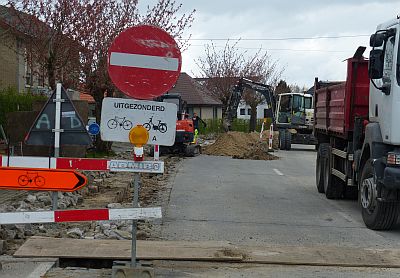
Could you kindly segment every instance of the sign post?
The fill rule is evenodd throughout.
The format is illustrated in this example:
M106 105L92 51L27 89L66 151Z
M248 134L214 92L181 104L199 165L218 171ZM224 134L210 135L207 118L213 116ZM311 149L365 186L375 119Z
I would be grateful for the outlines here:
M132 237L131 258L131 265L134 269L136 267L137 255L137 248L136 244L137 240L136 236L137 232L137 220L132 220ZM133 204L133 208L137 208L139 203L138 202L139 198L140 182L140 177L139 173L135 173L134 176L133 183L134 187Z
M149 161L143 161L143 144L155 145L155 159L152 163L158 163L158 149L160 145L172 146L175 141L177 110L177 105L170 103L138 100L151 100L166 93L176 82L179 76L181 68L181 55L180 50L176 42L168 33L157 27L142 25L126 29L115 38L108 51L108 73L115 86L128 96L137 100L130 99L105 98L103 101L100 128L100 134L103 141L131 142L134 146L134 160L139 163L149 163ZM130 271L141 271L137 266L136 241L137 221L132 222L132 247ZM140 174L136 172L131 183L134 188L133 203L135 209L138 205L140 182ZM113 266L113 278L115 276Z
M55 117L54 141L54 157L58 159L60 152L60 133L63 131L60 129L61 123L61 102L63 101L61 98L61 84L57 82L56 89L56 98L52 101L54 101L56 106ZM58 209L58 192L53 192L52 195L52 207L54 211Z

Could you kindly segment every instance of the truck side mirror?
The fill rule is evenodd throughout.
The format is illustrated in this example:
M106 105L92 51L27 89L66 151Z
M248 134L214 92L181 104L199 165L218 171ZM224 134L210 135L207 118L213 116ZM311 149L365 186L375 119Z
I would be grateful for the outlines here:
M369 65L368 72L370 79L379 79L383 77L384 58L384 54L383 50L379 49L374 49L370 51Z
M383 33L374 33L376 34L372 34L370 38L370 46L373 47L378 47L382 46L385 39L385 34Z

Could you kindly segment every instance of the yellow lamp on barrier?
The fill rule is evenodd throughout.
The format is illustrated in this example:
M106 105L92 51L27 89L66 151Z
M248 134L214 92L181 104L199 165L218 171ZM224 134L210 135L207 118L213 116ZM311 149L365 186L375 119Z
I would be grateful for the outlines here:
M148 141L149 137L149 133L146 128L145 129L142 125L138 125L136 126L130 130L129 135L129 140L134 146L134 160L138 161L143 160L143 153L144 155L143 147Z

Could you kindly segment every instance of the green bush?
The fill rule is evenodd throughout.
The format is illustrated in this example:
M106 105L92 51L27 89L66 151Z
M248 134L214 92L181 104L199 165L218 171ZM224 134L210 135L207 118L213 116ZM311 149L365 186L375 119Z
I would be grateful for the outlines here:
M200 123L200 134L220 133L224 132L223 126L222 123L222 119L206 119L208 120L203 120L207 123L207 127L205 129ZM239 119L235 118L233 121L232 126L232 130L234 131L245 132L249 132L250 122L250 120L244 119ZM264 119L257 119L256 130L256 131L260 133L263 120ZM271 118L267 118L267 122L265 126L264 125L264 130L265 130L269 129L270 123L271 125L272 119Z
M0 124L4 126L6 119L6 114L10 112L19 111L31 111L33 102L37 100L46 100L47 98L46 96L28 93L18 93L16 89L10 87L10 88L0 90Z

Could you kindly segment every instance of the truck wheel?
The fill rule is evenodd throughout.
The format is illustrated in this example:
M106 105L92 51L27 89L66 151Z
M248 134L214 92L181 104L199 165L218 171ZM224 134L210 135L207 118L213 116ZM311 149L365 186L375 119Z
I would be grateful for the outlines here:
M366 163L363 169L360 182L361 182L359 193L359 201L361 205L362 215L363 220L366 226L371 229L376 230L388 230L392 228L392 226L396 224L398 216L399 210L399 203L393 202L381 202L377 200L377 190L373 175L373 168L371 158Z
M317 189L319 193L324 193L324 162L327 158L327 153L329 149L329 144L325 143L323 143L319 145L317 153L316 168L316 181Z
M343 181L338 178L332 174L331 167L332 169L331 160L331 148L330 145L327 149L327 156L323 163L324 165L324 190L325 194L328 199L338 199L342 197L342 195L344 187Z
M286 131L284 130L280 130L279 133L279 142L280 150L285 150L286 148L286 141L285 139L286 135L285 137Z
M286 150L291 150L291 148L292 134L287 130L286 129L285 136L285 142Z

